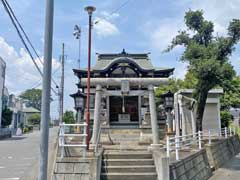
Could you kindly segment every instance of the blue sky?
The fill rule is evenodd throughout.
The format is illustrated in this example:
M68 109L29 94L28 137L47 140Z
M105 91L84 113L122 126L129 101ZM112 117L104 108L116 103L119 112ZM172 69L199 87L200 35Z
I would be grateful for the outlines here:
M124 47L128 53L136 53L151 52L150 56L153 64L162 67L176 67L174 77L183 78L186 71L186 64L179 62L179 58L184 48L178 47L170 53L162 53L179 29L185 29L183 18L184 14L189 8L194 9L201 9L205 12L204 16L215 23L215 29L217 34L225 35L228 22L233 18L240 18L240 0L173 0L129 0L127 4L116 12L109 16L113 11L117 9L126 1L122 0L55 0L54 32L53 55L53 71L59 68L59 56L61 52L61 45L63 41L66 45L66 52L67 56L66 65L66 75L65 108L70 110L73 106L73 100L68 96L77 90L75 84L78 80L73 76L72 69L77 67L78 45L72 34L74 25L78 23L82 28L81 66L86 68L87 52L87 13L83 10L86 5L95 5L97 9L93 16L94 21L101 20L93 28L92 63L94 64L95 60L95 53L116 53L121 52ZM5 60L7 64L6 85L10 92L18 94L28 88L36 87L42 81L23 47L6 13L1 4L0 9L0 56ZM33 0L9 0L9 2L40 55L43 56L44 20L45 1ZM231 58L231 60L238 74L240 73L239 45ZM52 117L57 117L57 102L53 101L51 108ZM60 79L60 70L54 74L54 78L58 83ZM53 99L58 99L54 96Z

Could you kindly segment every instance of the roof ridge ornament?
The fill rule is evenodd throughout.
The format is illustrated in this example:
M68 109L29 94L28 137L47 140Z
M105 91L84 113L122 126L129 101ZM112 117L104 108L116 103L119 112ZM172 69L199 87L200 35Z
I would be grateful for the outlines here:
M123 55L127 55L126 50L125 52L125 48L124 47L121 53Z

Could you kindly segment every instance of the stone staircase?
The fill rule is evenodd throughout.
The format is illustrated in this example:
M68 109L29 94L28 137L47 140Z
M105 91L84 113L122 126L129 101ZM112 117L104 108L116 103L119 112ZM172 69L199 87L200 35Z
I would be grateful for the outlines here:
M157 180L157 175L156 170L152 156L152 154L146 151L116 151L110 150L112 151L108 151L104 152L102 162L101 176L100 180Z

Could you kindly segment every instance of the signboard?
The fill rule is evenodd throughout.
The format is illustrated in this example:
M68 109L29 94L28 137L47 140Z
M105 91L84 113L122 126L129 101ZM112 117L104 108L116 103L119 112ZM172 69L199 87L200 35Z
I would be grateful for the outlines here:
M118 119L121 124L121 122L124 123L130 122L130 114L118 114Z
M122 94L128 94L130 90L129 81L127 80L122 80L121 83L121 90Z

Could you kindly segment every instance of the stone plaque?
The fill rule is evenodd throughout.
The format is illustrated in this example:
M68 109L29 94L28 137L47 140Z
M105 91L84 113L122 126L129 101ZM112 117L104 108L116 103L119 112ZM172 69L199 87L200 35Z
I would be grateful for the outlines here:
M122 80L121 83L121 92L124 94L128 94L130 90L129 83L129 81L127 80Z
M121 122L130 122L130 114L118 114L118 120Z

